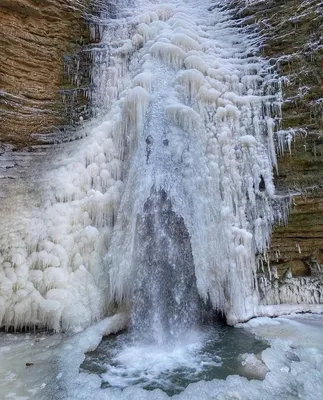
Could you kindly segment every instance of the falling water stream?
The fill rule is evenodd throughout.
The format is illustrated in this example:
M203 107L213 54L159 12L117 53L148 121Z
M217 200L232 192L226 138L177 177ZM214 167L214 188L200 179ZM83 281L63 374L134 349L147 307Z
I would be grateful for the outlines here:
M133 87L125 98L123 114L122 146L127 167L124 171L124 188L107 257L111 293L116 302L128 301L131 306L131 326L128 332L102 342L98 349L88 355L80 370L100 374L103 380L102 387L116 387L139 386L148 389L160 388L171 394L180 392L190 383L204 379L223 378L233 373L241 373L239 354L264 350L265 344L248 335L241 341L242 335L219 324L216 329L201 320L212 307L227 314L232 320L245 313L258 296L253 281L255 251L265 249L273 217L270 200L273 195L271 167L275 162L270 133L274 121L270 118L275 98L269 93L266 97L268 70L254 54L254 39L246 36L251 47L246 49L241 28L226 24L227 12L203 2L188 1L184 3L152 5L152 11L138 17L139 25L130 42L126 39L122 47L130 55L129 70L133 72ZM110 42L109 31L104 39Z
M166 389L173 393L188 385L190 378L178 385L171 383L175 371L191 376L191 381L203 379L204 373L211 378L210 370L222 365L218 347L225 347L221 334L204 323L207 314L220 313L230 325L257 315L259 297L256 281L256 253L266 250L274 217L282 217L273 207L274 193L271 170L276 163L273 135L275 120L280 114L276 81L267 62L259 55L259 38L242 26L220 2L205 0L168 1L133 0L121 2L103 11L99 22L101 42L93 46L93 103L97 117L80 128L78 141L53 147L51 161L34 176L16 181L16 204L20 214L5 202L3 221L5 235L0 238L3 254L0 258L3 272L0 276L3 295L0 299L2 324L6 327L23 328L45 325L55 330L80 330L116 307L130 308L130 331L115 340L110 361L107 354L106 364L114 371L108 381L130 375L152 373L154 384L148 379L150 387L164 387L156 381L168 374ZM126 360L142 359L137 351L152 354L142 365L127 364ZM157 359L165 366L156 372L153 365ZM124 361L113 365L118 356ZM230 358L237 359L233 348Z

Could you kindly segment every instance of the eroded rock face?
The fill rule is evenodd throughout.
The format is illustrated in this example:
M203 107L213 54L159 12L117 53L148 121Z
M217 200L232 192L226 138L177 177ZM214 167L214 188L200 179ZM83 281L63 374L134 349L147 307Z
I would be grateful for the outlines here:
M321 33L323 22L323 12L322 3L316 0L308 1L290 0L286 2L271 2L266 11L268 19L263 23L269 23L271 27L267 32L268 39L264 51L266 56L273 58L284 81L283 90L283 115L281 129L284 141L285 153L280 155L278 172L276 178L276 186L278 191L287 191L294 195L299 194L293 197L293 206L287 227L277 227L274 231L271 247L271 259L275 261L273 254L277 249L280 254L279 262L295 259L301 260L309 267L316 262L322 263L316 257L323 249L323 153L322 149L323 139L322 99L323 95L323 43ZM286 135L292 135L290 148L288 149Z
M72 98L68 98L69 101L73 100L76 106L86 102L74 88L88 85L86 73L72 83L64 73L64 63L70 59L72 54L77 53L89 36L88 28L82 16L89 1L83 0L78 1L62 0L0 0L0 90L0 142L12 144L16 147L24 147L35 142L34 134L42 134L57 131L61 125L73 122L71 111L67 100L64 105L64 99L60 90L65 89L74 89Z
M276 226L273 232L269 255L270 264L274 270L271 276L275 276L273 284L274 288L266 301L267 304L278 302L304 302L323 303L323 158L323 43L322 39L323 13L322 3L317 0L302 1L298 0L272 0L268 1L235 1L234 5L238 10L238 16L244 18L244 24L255 26L264 37L263 44L263 54L270 59L279 74L282 84L282 117L277 138L278 168L275 178L277 193L291 197L293 203L287 226Z

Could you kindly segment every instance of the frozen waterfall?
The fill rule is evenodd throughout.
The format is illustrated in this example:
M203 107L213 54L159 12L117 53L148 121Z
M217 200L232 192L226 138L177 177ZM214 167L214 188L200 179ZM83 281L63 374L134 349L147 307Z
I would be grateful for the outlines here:
M266 250L275 216L272 205L274 194L272 170L276 163L273 134L281 110L275 94L275 80L266 61L259 54L259 37L241 26L223 6L225 2L205 0L168 1L133 0L130 4L118 4L112 18L102 19L102 42L92 50L94 59L93 82L96 88L93 96L98 116L82 128L83 139L55 147L42 169L31 168L30 179L18 180L4 188L1 209L2 233L0 240L0 326L18 328L44 325L54 329L79 329L100 318L116 303L133 303L135 324L146 311L144 301L159 303L148 315L149 320L172 326L179 319L184 326L198 308L199 298L225 314L229 323L236 323L257 314L259 299L256 281L256 254ZM176 311L167 320L168 306ZM160 306L159 296L170 301Z

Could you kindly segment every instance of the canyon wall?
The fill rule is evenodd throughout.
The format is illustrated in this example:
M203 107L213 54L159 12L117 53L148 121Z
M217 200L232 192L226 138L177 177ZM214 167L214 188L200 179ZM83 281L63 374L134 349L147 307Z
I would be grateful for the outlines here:
M86 53L81 51L85 44L89 42L89 28L84 18L86 12L90 6L90 1L84 0L75 1L67 0L0 0L0 120L0 143L12 145L16 148L25 148L37 142L38 135L51 134L59 134L64 131L64 127L76 123L80 117L86 117L88 113L87 102L89 87L90 58Z
M262 42L262 51L264 56L270 59L270 63L277 72L281 83L282 99L282 115L276 140L278 157L278 168L274 175L277 194L287 198L291 195L291 211L286 225L278 225L274 228L268 256L271 268L277 270L278 291L283 292L292 287L291 292L296 291L297 296L277 299L283 302L305 302L304 293L296 288L302 287L309 291L307 301L312 297L312 302L323 302L323 281L322 277L323 265L323 39L322 35L323 17L322 3L317 0L302 1L298 0L272 0L266 1L233 2L238 17L242 19L246 29L256 27Z

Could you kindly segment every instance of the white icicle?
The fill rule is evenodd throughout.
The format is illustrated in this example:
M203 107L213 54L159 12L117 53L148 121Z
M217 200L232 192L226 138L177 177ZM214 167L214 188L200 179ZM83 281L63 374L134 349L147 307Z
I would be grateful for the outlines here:
M116 19L102 21L102 43L92 51L93 62L92 81L94 86L93 99L97 118L81 127L83 140L60 146L52 157L46 160L44 170L25 184L19 180L8 184L1 206L0 269L0 326L17 328L44 325L54 329L80 329L101 317L113 302L128 300L132 293L133 255L137 220L153 187L165 190L172 204L172 211L182 218L189 235L194 261L197 287L202 298L211 300L214 308L223 311L232 323L254 314L259 299L255 285L255 254L266 249L275 215L272 206L273 195L272 167L277 165L274 139L275 115L270 115L273 96L265 96L266 85L273 80L266 61L257 55L259 50L247 32L231 20L231 13L220 8L209 9L215 3L210 0L196 0L162 2L146 0L135 4L131 11L118 2ZM277 141L280 151L286 147L290 150L291 138L285 137ZM91 35L95 36L95 29L91 26ZM37 163L33 171L40 170Z

